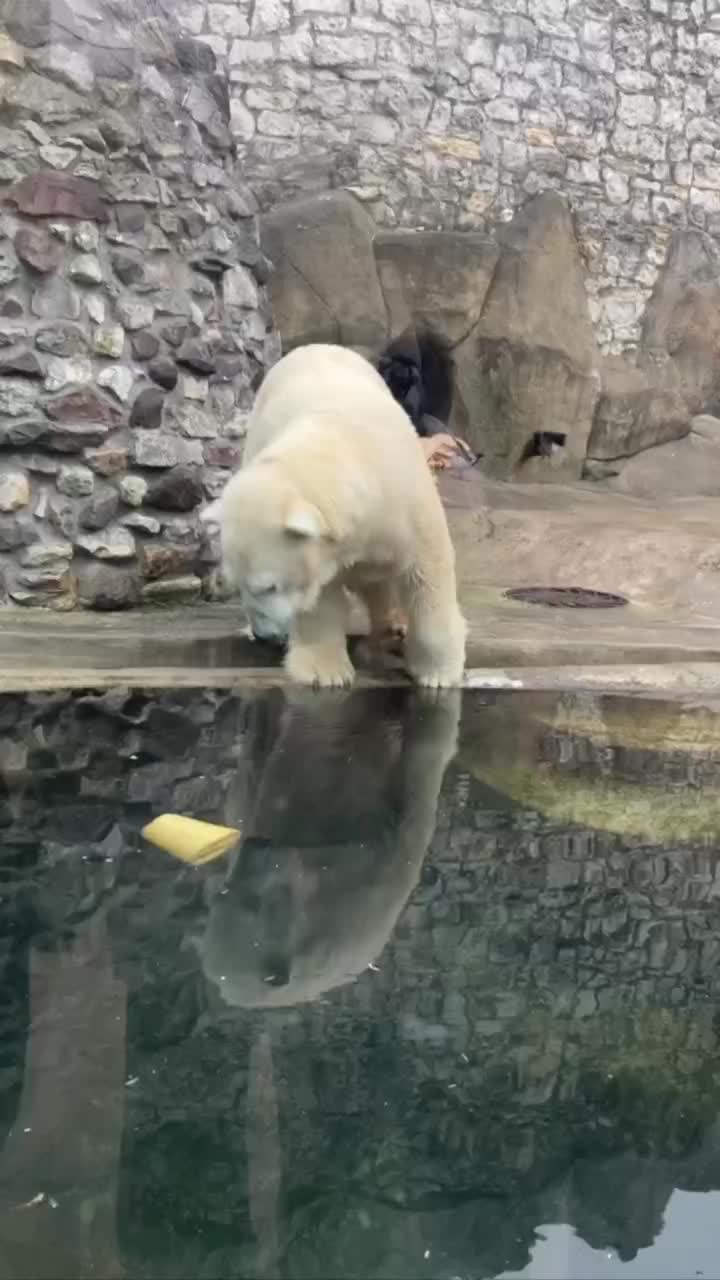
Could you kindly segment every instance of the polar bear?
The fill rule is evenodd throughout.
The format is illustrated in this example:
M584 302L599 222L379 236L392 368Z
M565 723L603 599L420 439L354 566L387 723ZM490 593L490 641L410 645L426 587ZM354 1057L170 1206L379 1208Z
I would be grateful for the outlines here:
M379 961L408 899L418 885L425 857L434 834L443 779L457 749L462 693L457 688L432 695L411 688L355 690L347 694L309 697L277 689L258 695L250 705L246 747L235 787L228 789L224 819L230 826L242 826L243 840L235 862L211 889L204 928L194 940L206 975L229 1006L280 1007L308 1003L349 982Z
M413 426L372 365L358 354L338 346L319 344L296 348L277 363L262 384L249 420L243 465L203 517L220 524L223 575L230 588L240 591L251 622L263 635L290 635L284 666L293 682L316 686L347 686L355 677L346 642L348 591L359 595L367 607L372 631L382 630L398 608L407 620L405 662L416 683L432 688L460 684L465 658L466 627L457 602L454 552L440 498Z

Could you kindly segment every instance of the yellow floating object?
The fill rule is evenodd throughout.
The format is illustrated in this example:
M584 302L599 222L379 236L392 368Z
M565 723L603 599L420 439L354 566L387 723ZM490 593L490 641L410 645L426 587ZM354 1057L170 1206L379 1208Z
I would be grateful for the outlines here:
M204 864L222 855L238 842L241 834L239 830L221 826L175 814L163 814L144 827L141 833L148 841L183 861L195 865Z

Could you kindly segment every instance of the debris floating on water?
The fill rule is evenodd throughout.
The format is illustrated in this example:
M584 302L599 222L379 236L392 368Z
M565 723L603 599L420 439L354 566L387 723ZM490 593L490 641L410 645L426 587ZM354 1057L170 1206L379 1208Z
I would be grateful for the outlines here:
M145 839L184 862L194 865L201 865L223 855L239 841L241 833L237 828L230 828L175 814L165 814L158 817L144 827L142 833Z
M46 1198L45 1193L41 1191L27 1201L14 1206L16 1211L22 1211L43 1204Z

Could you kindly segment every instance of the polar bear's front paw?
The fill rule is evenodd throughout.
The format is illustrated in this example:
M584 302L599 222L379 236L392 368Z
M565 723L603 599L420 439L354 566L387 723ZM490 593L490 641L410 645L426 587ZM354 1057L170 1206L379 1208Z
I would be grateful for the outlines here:
M347 687L354 682L355 670L345 650L334 647L318 645L316 646L296 646L289 651L285 663L285 668L290 679L299 684L308 685L318 688Z
M444 689L462 686L465 661L466 624L457 610L449 613L423 618L421 624L409 629L406 645L406 661L408 670L416 684L429 689Z
M458 687L463 684L463 672L440 670L439 671L411 672L415 681L420 687L430 689L449 689Z
M408 671L416 684L426 689L448 689L462 686L464 674L464 645L455 644L456 653L443 652L440 644L432 647L417 644L416 638L411 636L410 642L406 647L406 659Z

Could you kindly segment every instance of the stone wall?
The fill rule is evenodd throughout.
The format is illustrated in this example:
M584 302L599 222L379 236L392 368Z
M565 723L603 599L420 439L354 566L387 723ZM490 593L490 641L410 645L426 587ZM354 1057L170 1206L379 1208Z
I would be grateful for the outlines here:
M262 210L266 252L277 268L272 302L283 341L328 338L375 352L406 325L431 330L453 366L453 427L483 450L488 474L529 479L607 479L647 447L689 436L693 415L720 409L720 277L716 239L720 226L720 137L711 113L719 90L720 17L710 0L614 0L491 0L481 8L433 0L239 0L113 0L0 0L0 569L3 602L24 605L123 607L141 600L193 599L212 588L216 549L204 541L196 511L236 466L252 391L279 350L264 292L270 267L258 246L257 211ZM291 202L298 194L316 201L306 240L323 235L310 272ZM343 188L342 238L321 200ZM279 300L285 282L300 313L289 336Z
M291 0L242 0L238 3L194 3L184 10L184 22L226 60L230 76L232 130L266 208L287 196L340 185L351 185L381 224L481 230L508 217L526 197L551 188L569 197L587 264L590 306L601 348L614 353L637 343L641 318L674 227L693 226L716 234L720 227L720 132L714 113L720 90L720 13L715 0L501 0L461 5L445 0Z
M141 600L196 599L211 571L215 550L204 543L197 511L204 498L216 496L236 461L253 390L273 353L264 290L267 267L257 245L254 199L238 177L225 79L216 73L214 52L165 20L126 4L113 7L113 17L94 2L67 6L59 0L6 0L0 7L0 275L0 569L4 601L21 605L124 607Z

